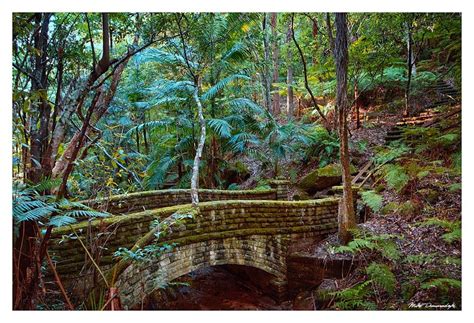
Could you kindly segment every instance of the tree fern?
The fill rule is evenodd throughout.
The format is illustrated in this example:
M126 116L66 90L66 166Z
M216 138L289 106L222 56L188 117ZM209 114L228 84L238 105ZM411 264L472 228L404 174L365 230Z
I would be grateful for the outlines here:
M201 99L204 101L209 100L216 97L219 92L232 82L238 79L241 79L250 80L250 77L240 74L233 74L221 80L216 84L210 88L202 95L201 94Z
M78 202L71 202L64 198L58 201L55 196L41 195L35 190L39 187L37 186L30 187L18 185L13 189L13 217L16 224L26 221L31 221L44 222L52 226L62 226L77 222L77 217L104 217L109 215L108 213L100 212L94 210ZM43 183L41 187L50 187ZM44 221L49 219L49 222Z
M209 126L215 134L222 138L229 138L231 137L231 133L232 127L226 120L222 119L210 119L207 121Z

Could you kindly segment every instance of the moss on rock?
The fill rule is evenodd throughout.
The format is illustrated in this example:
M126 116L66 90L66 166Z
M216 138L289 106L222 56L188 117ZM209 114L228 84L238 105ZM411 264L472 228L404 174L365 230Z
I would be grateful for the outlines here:
M305 176L301 179L297 186L307 192L312 194L318 191L326 189L338 184L341 182L341 177L342 173L340 165L335 164L331 164L321 168L319 168L311 172ZM351 164L351 173L357 172L357 169Z

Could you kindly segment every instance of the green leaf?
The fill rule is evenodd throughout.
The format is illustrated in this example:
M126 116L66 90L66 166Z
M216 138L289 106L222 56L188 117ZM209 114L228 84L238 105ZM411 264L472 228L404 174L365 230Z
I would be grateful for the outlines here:
M406 186L410 179L410 178L402 166L398 165L388 164L384 166L385 175L384 178L390 188L394 189L398 192L399 192Z
M231 137L231 133L232 127L226 120L222 119L209 119L208 122L209 127L220 137L223 138L229 138Z
M59 227L72 224L77 222L78 221L74 218L66 215L59 215L57 216L53 216L50 220L48 224L48 225L56 227Z
M241 74L235 74L227 77L223 79L206 91L201 97L202 100L209 100L217 96L217 95L222 89L235 80L239 79L243 79L250 80L251 78L245 75Z
M381 288L391 295L392 295L395 289L396 285L396 279L394 275L390 269L387 265L373 262L366 268L366 271L371 280L379 287Z
M383 197L379 194L378 194L374 191L366 191L361 193L363 203L371 208L374 212L378 212L382 208L383 202Z
M462 285L460 280L448 278L436 278L424 283L419 286L423 289L428 289L432 288L441 289L447 289L451 287L457 289L461 289L461 285Z

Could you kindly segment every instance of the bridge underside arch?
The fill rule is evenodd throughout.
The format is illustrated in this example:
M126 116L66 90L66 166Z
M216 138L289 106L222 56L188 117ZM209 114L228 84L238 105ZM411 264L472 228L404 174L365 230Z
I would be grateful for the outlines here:
M241 265L256 268L273 275L272 282L275 292L281 294L285 293L287 286L286 264L287 240L283 235L251 235L244 237L233 237L199 242L178 246L168 253L164 254L150 262L132 263L117 279L116 286L120 293L122 304L125 308L131 308L135 305L140 303L144 298L155 290L166 285L176 279L184 275L203 268L220 265Z

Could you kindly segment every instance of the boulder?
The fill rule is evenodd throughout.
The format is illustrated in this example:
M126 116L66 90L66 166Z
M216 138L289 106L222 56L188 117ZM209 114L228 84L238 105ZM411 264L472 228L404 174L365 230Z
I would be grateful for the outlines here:
M250 177L250 172L247 166L247 165L240 161L238 161L231 163L227 164L226 168L222 175L222 176L225 181L227 187L231 184L239 184L241 183Z
M340 165L335 164L331 164L324 167L314 170L302 178L297 185L301 189L305 191L310 194L314 194L318 191L323 190L329 188L338 184L342 181L341 176L342 174ZM351 173L353 174L357 172L357 169L351 164Z

